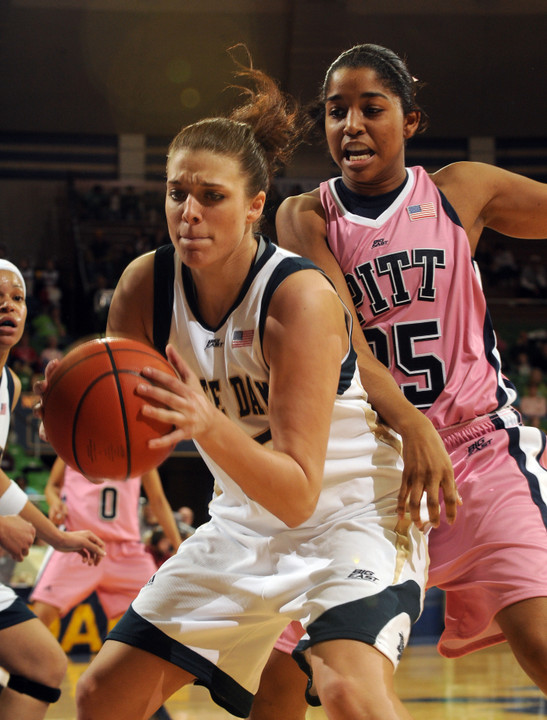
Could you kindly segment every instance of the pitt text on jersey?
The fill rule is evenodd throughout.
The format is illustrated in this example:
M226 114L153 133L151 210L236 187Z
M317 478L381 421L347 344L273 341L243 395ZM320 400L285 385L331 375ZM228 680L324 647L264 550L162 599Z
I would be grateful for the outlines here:
M446 267L446 257L444 248L416 248L385 253L356 266L352 273L346 273L346 279L361 326L373 353L387 367L395 366L411 381L401 384L401 388L409 401L419 408L425 409L432 405L445 385L446 375L444 363L440 357L432 352L421 354L417 351L419 341L440 339L442 332L439 317L395 323L390 328L391 341L388 339L386 327L375 327L375 323L365 318L377 318L380 324L382 316L394 308L409 305L415 301L433 304L436 298L436 278L438 272ZM385 276L388 280L389 293L385 291L386 283L378 281ZM416 380L420 375L423 379L423 385ZM407 274L412 271L412 278ZM377 248L383 246L376 243Z
M374 261L369 261L357 266L354 274L347 274L346 279L354 304L358 310L365 300L364 290L370 302L370 310L374 316L378 316L393 307L411 303L412 298L405 284L404 276L405 270L418 267L422 269L421 281L418 291L417 299L426 302L433 302L435 298L435 274L437 268L446 268L444 249L424 248L416 248L411 251L405 250L378 256ZM375 277L388 275L391 283L392 293L390 300L383 295Z

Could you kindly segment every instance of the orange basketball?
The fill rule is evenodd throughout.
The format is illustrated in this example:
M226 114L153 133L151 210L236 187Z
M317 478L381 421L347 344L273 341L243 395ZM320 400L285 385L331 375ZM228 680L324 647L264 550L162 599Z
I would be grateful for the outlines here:
M150 366L176 376L172 366L155 350L144 344L124 338L106 338L88 341L70 351L61 361L48 381L48 386L43 398L43 422L48 440L58 455L70 466L90 478L121 480L140 475L160 465L170 453L172 448L148 449L148 440L163 436L172 426L146 418L142 413L142 404L153 404L137 395L136 386L144 380L140 373L143 367Z

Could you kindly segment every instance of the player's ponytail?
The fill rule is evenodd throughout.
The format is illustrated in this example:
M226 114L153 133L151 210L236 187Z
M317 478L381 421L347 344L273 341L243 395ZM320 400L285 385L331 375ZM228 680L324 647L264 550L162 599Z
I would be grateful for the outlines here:
M268 192L274 173L289 161L294 151L305 135L307 123L297 101L288 94L281 91L276 82L265 73L252 67L250 55L248 68L236 61L238 68L236 75L250 81L251 87L236 86L244 100L242 104L233 109L227 118L211 118L199 121L182 129L172 142L168 152L168 159L175 152L183 148L205 150L228 155L238 160L247 178L248 195L254 195L262 190Z

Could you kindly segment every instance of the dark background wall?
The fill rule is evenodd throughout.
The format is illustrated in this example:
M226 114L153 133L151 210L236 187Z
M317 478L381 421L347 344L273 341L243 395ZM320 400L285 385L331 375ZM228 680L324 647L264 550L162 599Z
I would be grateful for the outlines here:
M452 138L465 144L469 138L486 138L505 143L508 156L515 153L513 143L524 142L535 165L536 178L547 173L546 130L547 0L0 0L0 242L7 243L15 260L27 254L41 261L53 252L61 259L70 252L70 239L62 229L67 177L91 176L90 165L104 167L104 177L113 177L118 170L117 139L126 133L155 138L160 169L167 141L182 125L207 115L224 111L233 101L234 93L224 89L233 79L233 63L225 50L240 41L248 45L256 64L278 78L282 87L306 101L315 97L329 63L343 50L356 43L373 42L389 46L408 59L412 72L426 84L419 99L432 120L426 137L440 142L429 167L433 168L457 158L446 150ZM323 178L333 169L325 152L304 146L286 173L295 178ZM514 170L527 174L528 169L513 158Z
M338 53L356 42L381 43L408 57L413 73L428 83L422 99L433 119L430 134L463 136L476 135L509 136L544 135L547 101L544 89L547 60L547 0L237 0L2 0L0 7L0 129L25 131L172 134L184 123L225 107L231 96L222 92L233 67L226 53L227 47L245 41L259 66L275 75L285 88L308 100L314 95L328 65Z

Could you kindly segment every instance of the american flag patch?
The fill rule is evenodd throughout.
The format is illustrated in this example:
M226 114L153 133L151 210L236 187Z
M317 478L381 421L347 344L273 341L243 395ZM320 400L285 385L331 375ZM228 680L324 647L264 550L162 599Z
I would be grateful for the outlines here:
M249 330L235 330L233 333L231 346L232 348L245 347L251 346L253 342L254 334L254 329Z
M427 202L419 204L406 207L411 221L413 221L424 218L433 217L437 217L436 209L432 202Z
M7 413L7 403L2 402L1 404L0 402L0 415L6 415Z

